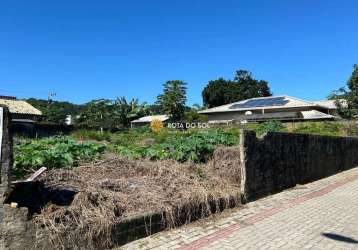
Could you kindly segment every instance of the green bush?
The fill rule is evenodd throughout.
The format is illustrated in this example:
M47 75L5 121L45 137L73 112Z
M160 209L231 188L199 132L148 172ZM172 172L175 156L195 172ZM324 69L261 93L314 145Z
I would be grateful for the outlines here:
M182 131L174 130L163 128L160 133L155 133L149 128L136 128L130 130L112 135L112 144L120 146L129 146L134 145L141 146L142 142L148 139L154 140L156 144L157 143L162 143L166 141L170 138L175 138L188 136L194 132L190 131L186 131L184 134Z
M351 122L347 124L346 124L345 128L347 137L348 136L353 136L357 137L358 135L358 121L356 122Z
M343 125L337 122L306 122L298 125L298 127L294 128L291 132L297 133L316 134L320 135L337 136L342 135L343 131Z
M72 133L72 137L76 139L77 140L82 140L80 141L87 140L106 141L110 142L111 140L111 134L110 132L102 131L104 132L99 131L89 130L77 130Z
M124 145L120 145L115 148L118 153L130 159L137 159L143 157L144 154L145 156L145 148L134 145L130 145L122 146Z
M273 120L269 120L271 121L267 121L260 124L256 127L256 133L260 136L269 132L279 132L283 130L284 128L283 124L279 121Z
M139 134L152 132L152 131L149 125L145 125L141 126L132 128L129 130L128 131L132 132L130 133L135 133Z
M241 127L227 127L229 128L224 128L225 133L232 135L238 138L240 137L240 133Z
M160 143L158 143L145 147L130 145L125 146L121 145L117 146L116 150L121 155L132 159L143 158L145 157L153 160L172 159L182 162L186 161L203 162L207 160L212 154L216 145L225 145L229 146L237 143L237 137L233 135L226 133L221 130L209 130L207 131L202 131L194 133L175 133L168 135L166 139Z
M24 177L25 175L42 167L45 167L49 169L58 168L69 168L75 166L77 166L80 161L86 161L94 159L104 152L105 146L101 144L92 143L90 142L80 143L66 137L52 137L44 139L30 141L14 146L14 161L13 174L18 178Z
M129 146L133 145L137 143L146 138L152 138L151 132L140 132L136 130L132 130L134 131L126 131L118 133L115 133L112 137L112 143L116 145Z

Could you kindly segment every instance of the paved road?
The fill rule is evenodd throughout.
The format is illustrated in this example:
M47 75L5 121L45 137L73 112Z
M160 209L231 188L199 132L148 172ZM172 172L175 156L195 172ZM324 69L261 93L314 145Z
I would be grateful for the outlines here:
M248 204L244 207L237 209L214 221L209 220L204 223L185 226L178 229L159 233L147 238L130 243L120 249L179 249L183 250L194 249L296 249L322 249L326 250L333 249L358 249L358 167L325 179L292 189Z

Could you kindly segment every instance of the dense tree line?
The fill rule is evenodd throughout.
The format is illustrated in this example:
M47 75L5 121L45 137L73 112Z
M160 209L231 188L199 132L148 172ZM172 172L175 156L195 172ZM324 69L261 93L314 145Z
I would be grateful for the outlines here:
M79 105L68 102L55 101L51 100L47 100L31 98L26 100L29 103L33 106L40 110L43 114L40 120L40 122L53 124L62 124L65 122L67 115L71 114L74 117L79 114L84 110L85 106L86 105Z
M115 130L123 128L129 127L131 120L150 114L149 106L144 103L139 103L138 99L133 99L129 101L122 97L115 100L111 100L105 99L94 100L86 104L86 107L82 113L78 116L76 125L80 127L93 128L97 128L109 130Z
M64 124L67 116L70 115L75 126L88 128L113 130L129 126L131 120L147 114L151 113L152 106L143 103L139 103L138 99L133 99L129 101L122 97L115 100L103 99L94 100L82 105L73 104L73 103L48 100L43 100L31 98L26 101L43 112L43 114L39 122L51 124Z
M244 70L237 70L233 80L226 80L222 78L209 81L202 93L204 107L197 105L190 107L186 106L187 96L187 89L185 81L175 80L168 81L163 84L163 92L157 98L155 104L140 103L138 99L133 99L128 101L123 96L114 100L104 99L93 100L83 105L79 105L68 102L64 102L48 100L41 100L32 98L27 100L30 104L42 111L43 115L40 122L59 124L63 124L65 122L67 115L71 115L75 126L87 128L113 130L129 127L132 120L146 115L161 114L166 114L170 116L173 121L203 121L207 119L197 112L205 107L213 107L255 97L260 97L271 96L272 94L267 81L254 79L250 71ZM346 118L350 118L358 116L358 65L354 65L352 74L348 80L346 88L342 88L332 94L330 98L336 99L340 114ZM338 101L344 99L345 101Z
M121 97L114 100L104 99L93 100L83 105L78 105L67 102L63 102L48 100L40 100L32 98L27 100L30 104L42 111L43 115L40 122L46 123L59 124L65 123L66 117L70 114L73 122L76 127L85 128L105 130L116 130L129 127L132 120L148 115L161 114L166 114L170 116L172 120L179 121L186 119L190 121L201 120L206 119L197 113L197 107L192 109L186 106L186 83L179 80L172 80L163 84L163 93L158 96L156 104L150 105L146 103L140 103L138 99L134 99L127 101L125 97Z

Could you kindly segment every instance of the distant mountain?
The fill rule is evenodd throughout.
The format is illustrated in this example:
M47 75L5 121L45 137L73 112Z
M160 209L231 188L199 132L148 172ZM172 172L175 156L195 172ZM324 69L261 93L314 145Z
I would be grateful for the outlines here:
M65 121L67 115L72 115L70 116L75 117L77 115L84 109L85 105L80 105L67 102L56 101L31 98L30 99L26 99L26 101L36 108L42 111L43 115L40 121L41 122L59 124L63 124Z

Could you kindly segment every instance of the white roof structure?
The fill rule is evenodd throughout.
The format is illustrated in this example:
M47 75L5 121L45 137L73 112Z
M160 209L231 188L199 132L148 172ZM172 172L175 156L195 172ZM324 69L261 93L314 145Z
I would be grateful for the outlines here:
M132 121L132 123L149 123L153 121L154 120L159 120L163 122L164 121L168 120L169 118L169 116L167 115L151 115L153 116L148 116L142 117L138 119Z
M308 120L325 119L333 119L337 117L315 110L311 110L309 111L301 111L302 116L304 120Z
M234 120L232 119L228 120L218 120L208 121L208 123L213 124L228 124L234 122Z
M319 101L316 101L312 102L320 106L326 107L330 109L335 109L336 107L335 100L323 100Z
M320 106L325 107L329 109L337 109L336 100L322 100L320 101L316 101L312 102ZM347 105L347 103L345 99L339 99L338 102L344 107L348 106Z
M249 99L208 109L200 111L198 112L203 114L214 113L228 112L241 111L255 110L276 109L297 108L302 107L321 107L331 109L336 109L336 105L335 105L334 101L329 100L314 102L307 101L293 97L284 95L282 96L276 96L253 98Z

